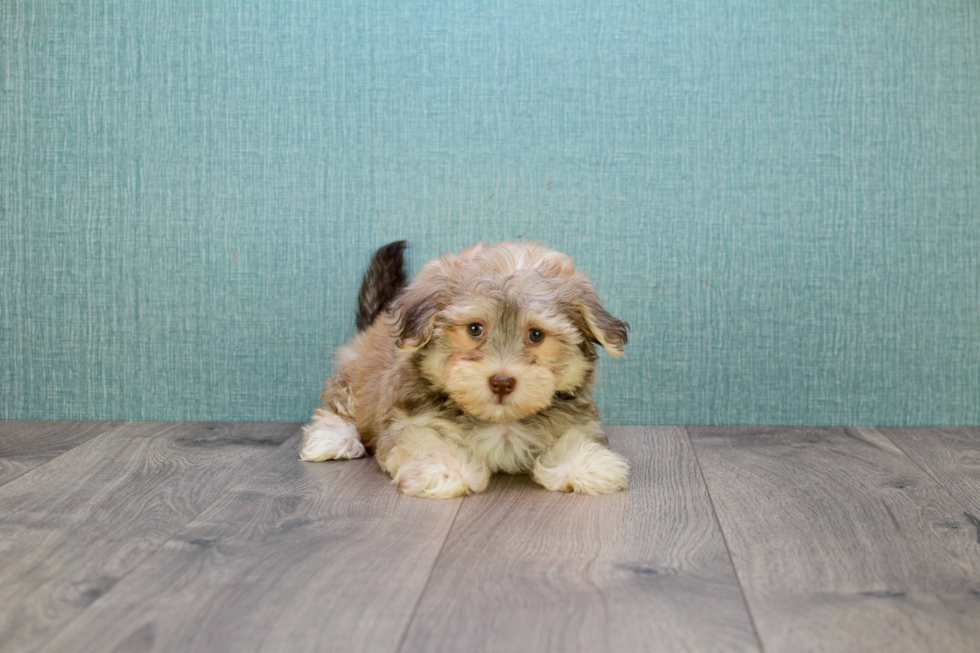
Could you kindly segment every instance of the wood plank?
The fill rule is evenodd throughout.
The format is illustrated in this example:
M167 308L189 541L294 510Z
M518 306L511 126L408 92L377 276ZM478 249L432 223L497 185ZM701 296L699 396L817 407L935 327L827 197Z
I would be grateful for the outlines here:
M980 517L980 427L882 427L878 429L924 469L956 498L965 505L973 516Z
M462 499L444 501L409 497L397 492L372 458L306 464L297 458L298 437L259 466L52 641L46 651L140 651L221 652L276 651L299 653L306 651L395 651Z
M82 444L0 488L0 647L4 651L34 651L211 503L234 481L298 430L296 424L132 423L122 424Z
M104 421L48 421L26 420L0 420L0 487L36 467L43 464L67 451L120 424L120 422Z
M957 502L896 447L874 429L814 428L698 428L689 428L706 481L765 650L770 653L806 650L839 651L976 651L980 636L980 549L976 529Z
M758 650L750 620L684 429L674 427L610 427L612 446L628 457L632 465L631 488L625 493L601 496L570 495L547 492L525 477L498 477L487 494L466 498L408 631L403 651L713 651Z

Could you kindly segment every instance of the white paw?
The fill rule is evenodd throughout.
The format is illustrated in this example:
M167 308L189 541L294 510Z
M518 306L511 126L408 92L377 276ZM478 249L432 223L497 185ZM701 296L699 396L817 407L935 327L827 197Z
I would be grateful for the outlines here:
M335 415L331 415L305 427L301 445L299 451L300 459L306 461L320 461L336 459L348 459L359 458L365 454L365 448L354 425Z
M624 457L595 442L589 442L581 445L563 459L556 459L546 454L537 460L533 472L534 479L548 490L589 494L603 494L623 491L628 487L629 465Z
M457 452L432 452L404 463L393 476L393 481L401 492L409 495L430 498L452 498L474 493L480 493L486 489L490 475L489 469L481 462L468 457L463 451Z

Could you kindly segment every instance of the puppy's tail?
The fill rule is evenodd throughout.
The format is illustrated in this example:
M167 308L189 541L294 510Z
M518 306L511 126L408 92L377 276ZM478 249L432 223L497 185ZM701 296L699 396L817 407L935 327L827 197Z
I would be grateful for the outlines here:
M358 298L358 311L356 321L358 331L362 331L370 326L377 317L405 285L406 279L404 271L404 252L408 243L402 240L390 243L377 250L372 259L370 265L363 278Z

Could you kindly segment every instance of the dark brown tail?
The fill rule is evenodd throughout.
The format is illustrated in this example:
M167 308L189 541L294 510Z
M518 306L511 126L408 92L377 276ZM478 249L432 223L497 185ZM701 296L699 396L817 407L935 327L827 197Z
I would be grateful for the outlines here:
M357 329L362 331L371 325L377 316L382 312L405 285L406 279L404 271L404 252L408 242L401 240L386 245L377 250L363 278L358 298L358 312L356 321Z

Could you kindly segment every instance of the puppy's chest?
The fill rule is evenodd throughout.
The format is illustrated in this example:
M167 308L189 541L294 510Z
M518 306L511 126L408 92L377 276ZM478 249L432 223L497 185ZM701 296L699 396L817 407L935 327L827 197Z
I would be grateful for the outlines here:
M493 472L517 473L528 471L532 468L536 457L552 444L553 438L545 431L527 426L518 422L475 425L468 431L467 444L474 453L484 459L489 469Z

